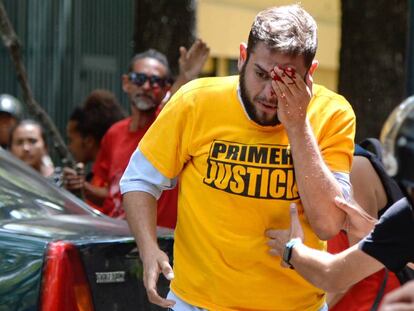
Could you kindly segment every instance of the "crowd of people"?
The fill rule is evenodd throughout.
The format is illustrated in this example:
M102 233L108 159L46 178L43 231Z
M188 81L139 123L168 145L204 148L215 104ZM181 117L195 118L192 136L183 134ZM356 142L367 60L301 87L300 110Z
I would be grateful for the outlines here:
M387 184L367 152L354 144L356 121L351 104L342 96L312 81L319 62L315 58L317 47L317 26L314 18L298 4L265 9L256 15L246 42L239 45L238 76L197 78L210 53L207 44L198 38L189 49L180 48L179 75L173 81L166 56L153 49L134 55L121 82L130 104L128 115L111 92L99 89L92 91L72 113L67 124L68 146L81 169L65 167L63 171L63 188L79 193L90 206L109 216L126 219L136 240L144 271L144 282L150 302L175 311L220 310L344 310L357 311L370 310L395 311L414 310L414 281L402 285L397 273L414 260L414 213L408 189L399 185L390 176ZM34 120L22 118L22 108L17 98L0 94L0 145L47 178L54 172L42 126ZM174 228L174 266L157 244L156 226ZM156 290L160 273L172 282L167 297L161 297ZM414 120L413 113L405 115Z

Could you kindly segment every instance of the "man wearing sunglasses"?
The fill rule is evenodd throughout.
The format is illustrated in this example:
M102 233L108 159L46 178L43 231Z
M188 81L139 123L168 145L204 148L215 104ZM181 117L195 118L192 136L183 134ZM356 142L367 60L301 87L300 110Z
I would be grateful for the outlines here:
M103 186L97 190L97 195L102 195L103 203L98 209L109 216L123 218L122 199L119 189L119 181L128 163L130 157L145 133L154 121L162 103L168 99L170 93L175 91L183 84L196 77L200 72L209 54L209 49L203 41L198 38L188 51L183 46L180 50L180 71L175 83L171 78L170 68L166 56L153 49L148 50L133 57L127 73L122 76L122 88L127 95L130 103L131 115L113 125L104 136L93 169L94 179ZM174 228L176 220L176 196L177 190L165 191L165 193L159 202L158 225L166 227Z

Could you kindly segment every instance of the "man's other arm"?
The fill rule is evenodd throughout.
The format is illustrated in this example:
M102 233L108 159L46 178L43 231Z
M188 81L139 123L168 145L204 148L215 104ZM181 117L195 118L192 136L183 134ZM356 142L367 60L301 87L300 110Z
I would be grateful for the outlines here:
M168 280L172 279L174 275L167 256L159 247L157 241L156 229L157 219L157 199L161 196L162 190L173 188L176 184L176 180L167 178L160 173L156 169L143 155L138 148L133 154L121 180L120 185L121 191L123 195L123 207L126 213L126 219L137 243L144 270L144 283L149 301L165 308L172 307L175 303L174 301L165 299L158 294L156 284L160 273L163 273Z

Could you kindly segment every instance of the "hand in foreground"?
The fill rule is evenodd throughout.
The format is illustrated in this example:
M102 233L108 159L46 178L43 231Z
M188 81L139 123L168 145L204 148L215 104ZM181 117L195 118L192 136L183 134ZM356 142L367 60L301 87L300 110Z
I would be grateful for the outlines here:
M210 50L206 43L201 40L202 39L197 39L190 48L189 50L182 46L179 50L180 51L179 66L179 77L183 77L185 80L189 81L198 77L209 55Z
M158 305L164 308L171 308L175 305L175 301L163 298L158 294L157 289L157 283L160 272L164 275L167 280L171 280L174 278L174 274L169 262L168 256L161 250L157 249L154 253L149 254L142 260L143 262L144 272L143 279L149 301L154 304Z
M346 213L346 218L343 229L349 234L361 239L367 235L373 228L377 221L378 220L371 216L367 213L355 202L354 204L349 203L340 197L336 197L335 202L336 206Z
M393 291L386 295L380 307L379 311L414 311L414 281L410 281L399 288Z
M290 204L290 228L287 230L274 229L270 229L266 230L265 234L269 239L267 244L270 248L269 253L274 256L281 256L282 258L286 243L293 238L300 238L303 242L304 238L304 234L299 218L297 208L295 203ZM281 260L281 266L287 267L287 265Z
M70 191L77 191L81 189L83 189L85 181L84 167L82 163L78 163L77 165L77 169L76 170L68 167L64 167L63 172L62 178L63 180L63 184L66 189Z

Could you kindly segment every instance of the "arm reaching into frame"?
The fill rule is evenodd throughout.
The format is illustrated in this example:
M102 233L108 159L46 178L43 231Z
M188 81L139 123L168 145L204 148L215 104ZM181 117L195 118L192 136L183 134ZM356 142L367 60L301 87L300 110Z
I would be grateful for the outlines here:
M170 91L171 95L175 93L181 86L190 81L198 77L209 55L210 49L205 42L200 39L197 39L190 48L188 51L184 46L180 47L179 68L179 73L176 80L172 86Z
M271 229L266 231L266 235L268 238L269 253L274 256L285 257L284 254L288 242L295 238L295 243L288 261L281 265L288 266L292 266L302 276L312 284L327 291L336 292L346 289L367 276L379 270L384 267L380 262L365 253L358 248L358 244L338 254L334 255L321 251L310 248L303 244L303 234L295 204L291 208L291 225L289 230L275 230ZM356 217L349 217L350 221ZM350 224L350 229L354 226Z

